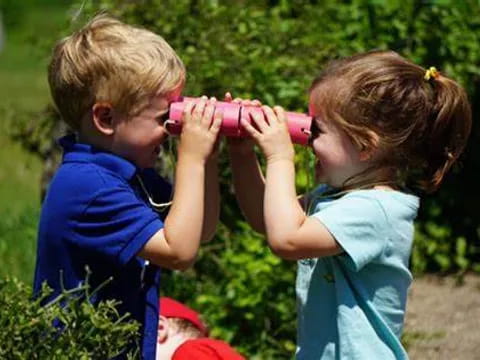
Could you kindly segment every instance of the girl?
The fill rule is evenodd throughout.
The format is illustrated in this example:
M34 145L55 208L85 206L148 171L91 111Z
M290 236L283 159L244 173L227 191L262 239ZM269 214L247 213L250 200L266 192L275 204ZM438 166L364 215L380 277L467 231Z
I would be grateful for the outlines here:
M253 126L243 120L242 124L266 156L266 178L261 175L252 147L248 143L230 142L230 151L237 197L245 215L255 229L266 234L270 248L282 258L299 260L296 286L298 309L298 332L297 359L404 359L408 357L400 341L403 326L408 287L413 279L408 267L414 231L413 223L419 207L417 192L433 192L438 188L444 176L464 149L471 127L471 113L466 94L458 84L432 68L425 70L393 52L376 51L332 62L310 87L309 113L314 118L310 145L316 157L315 174L320 186L298 203L295 188L294 150L287 129L283 108L262 106L264 116L251 115Z

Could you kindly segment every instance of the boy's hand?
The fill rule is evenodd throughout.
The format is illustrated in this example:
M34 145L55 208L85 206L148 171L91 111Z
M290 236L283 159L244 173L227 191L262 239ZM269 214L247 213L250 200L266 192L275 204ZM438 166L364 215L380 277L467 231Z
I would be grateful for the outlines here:
M252 111L249 115L252 120L252 125L244 119L241 120L241 124L259 146L260 146L266 157L267 161L285 160L294 161L294 148L288 131L286 115L283 109L277 106L273 109L267 106L262 106L263 115L260 111Z
M192 158L197 161L206 161L209 156L214 151L217 138L220 128L223 116L220 111L215 111L215 105L216 99L209 99L204 95L197 103L191 102L187 103L184 109L182 117L182 132L180 137L179 152L179 156L187 156Z

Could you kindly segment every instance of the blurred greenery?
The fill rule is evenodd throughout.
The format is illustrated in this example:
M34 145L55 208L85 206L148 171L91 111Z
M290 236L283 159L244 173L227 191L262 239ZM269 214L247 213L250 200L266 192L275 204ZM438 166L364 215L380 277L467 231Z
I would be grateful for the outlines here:
M344 0L233 0L226 2L215 0L92 0L75 2L68 12L64 2L31 10L23 3L24 21L7 21L7 45L0 57L0 83L5 84L0 90L4 130L0 136L3 148L0 171L0 213L0 248L1 274L12 274L23 279L30 279L34 260L34 243L38 210L40 159L48 159L52 153L52 133L56 132L58 118L45 108L48 100L44 68L50 46L56 38L78 26L102 8L130 23L142 25L164 36L184 60L189 73L185 94L195 95L206 94L221 98L227 89L237 96L260 99L270 105L279 104L290 110L307 111L307 90L311 81L329 60L371 49L392 49L426 67L433 66L462 83L469 92L474 112L474 129L466 152L459 167L449 176L438 193L424 198L417 224L411 266L415 273L428 271L441 273L480 270L480 213L477 209L480 157L478 125L480 69L480 3L476 0ZM224 155L221 159L222 222L215 240L204 247L194 268L184 273L166 272L163 281L163 293L188 303L202 312L213 328L213 335L229 341L252 359L288 359L293 355L295 339L295 298L294 294L295 264L280 260L271 254L261 237L250 229L241 216L232 191L228 161ZM297 148L298 190L303 191L311 188L311 157L305 149ZM73 13L80 14L73 24L68 22ZM25 153L20 145L35 155Z
M0 261L3 265L0 270L0 276L14 276L29 283L32 279L35 259L35 248L36 228L40 205L40 181L42 173L42 161L35 152L26 151L22 144L8 136L17 125L29 123L32 127L37 123L39 115L49 101L49 94L45 71L51 46L59 35L59 31L66 26L68 4L64 1L45 1L42 5L32 1L18 1L0 0L0 8L5 28L5 43L0 53L0 137L0 205Z

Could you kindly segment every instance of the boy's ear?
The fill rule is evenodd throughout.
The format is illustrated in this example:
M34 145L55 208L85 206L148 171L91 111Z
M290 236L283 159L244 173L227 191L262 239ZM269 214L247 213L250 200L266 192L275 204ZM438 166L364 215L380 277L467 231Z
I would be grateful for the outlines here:
M158 330L157 339L157 343L161 344L166 342L168 338L169 328L169 323L167 318L161 315L159 317Z
M361 161L365 161L369 160L373 157L374 157L378 149L379 145L380 139L377 133L373 131L369 130L368 133L368 146L367 146L361 150L359 156Z
M92 108L93 122L96 129L105 135L112 135L114 132L113 107L108 103L95 103Z

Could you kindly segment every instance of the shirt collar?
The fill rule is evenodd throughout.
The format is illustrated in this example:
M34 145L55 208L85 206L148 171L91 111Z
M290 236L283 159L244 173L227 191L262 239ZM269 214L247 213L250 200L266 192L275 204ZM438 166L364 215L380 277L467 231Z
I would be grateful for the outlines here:
M75 134L70 134L59 139L59 145L64 149L63 163L74 162L84 162L93 163L117 174L129 181L131 180L138 170L134 164L127 160L112 153L107 152L104 150L96 148L89 144L77 142Z

